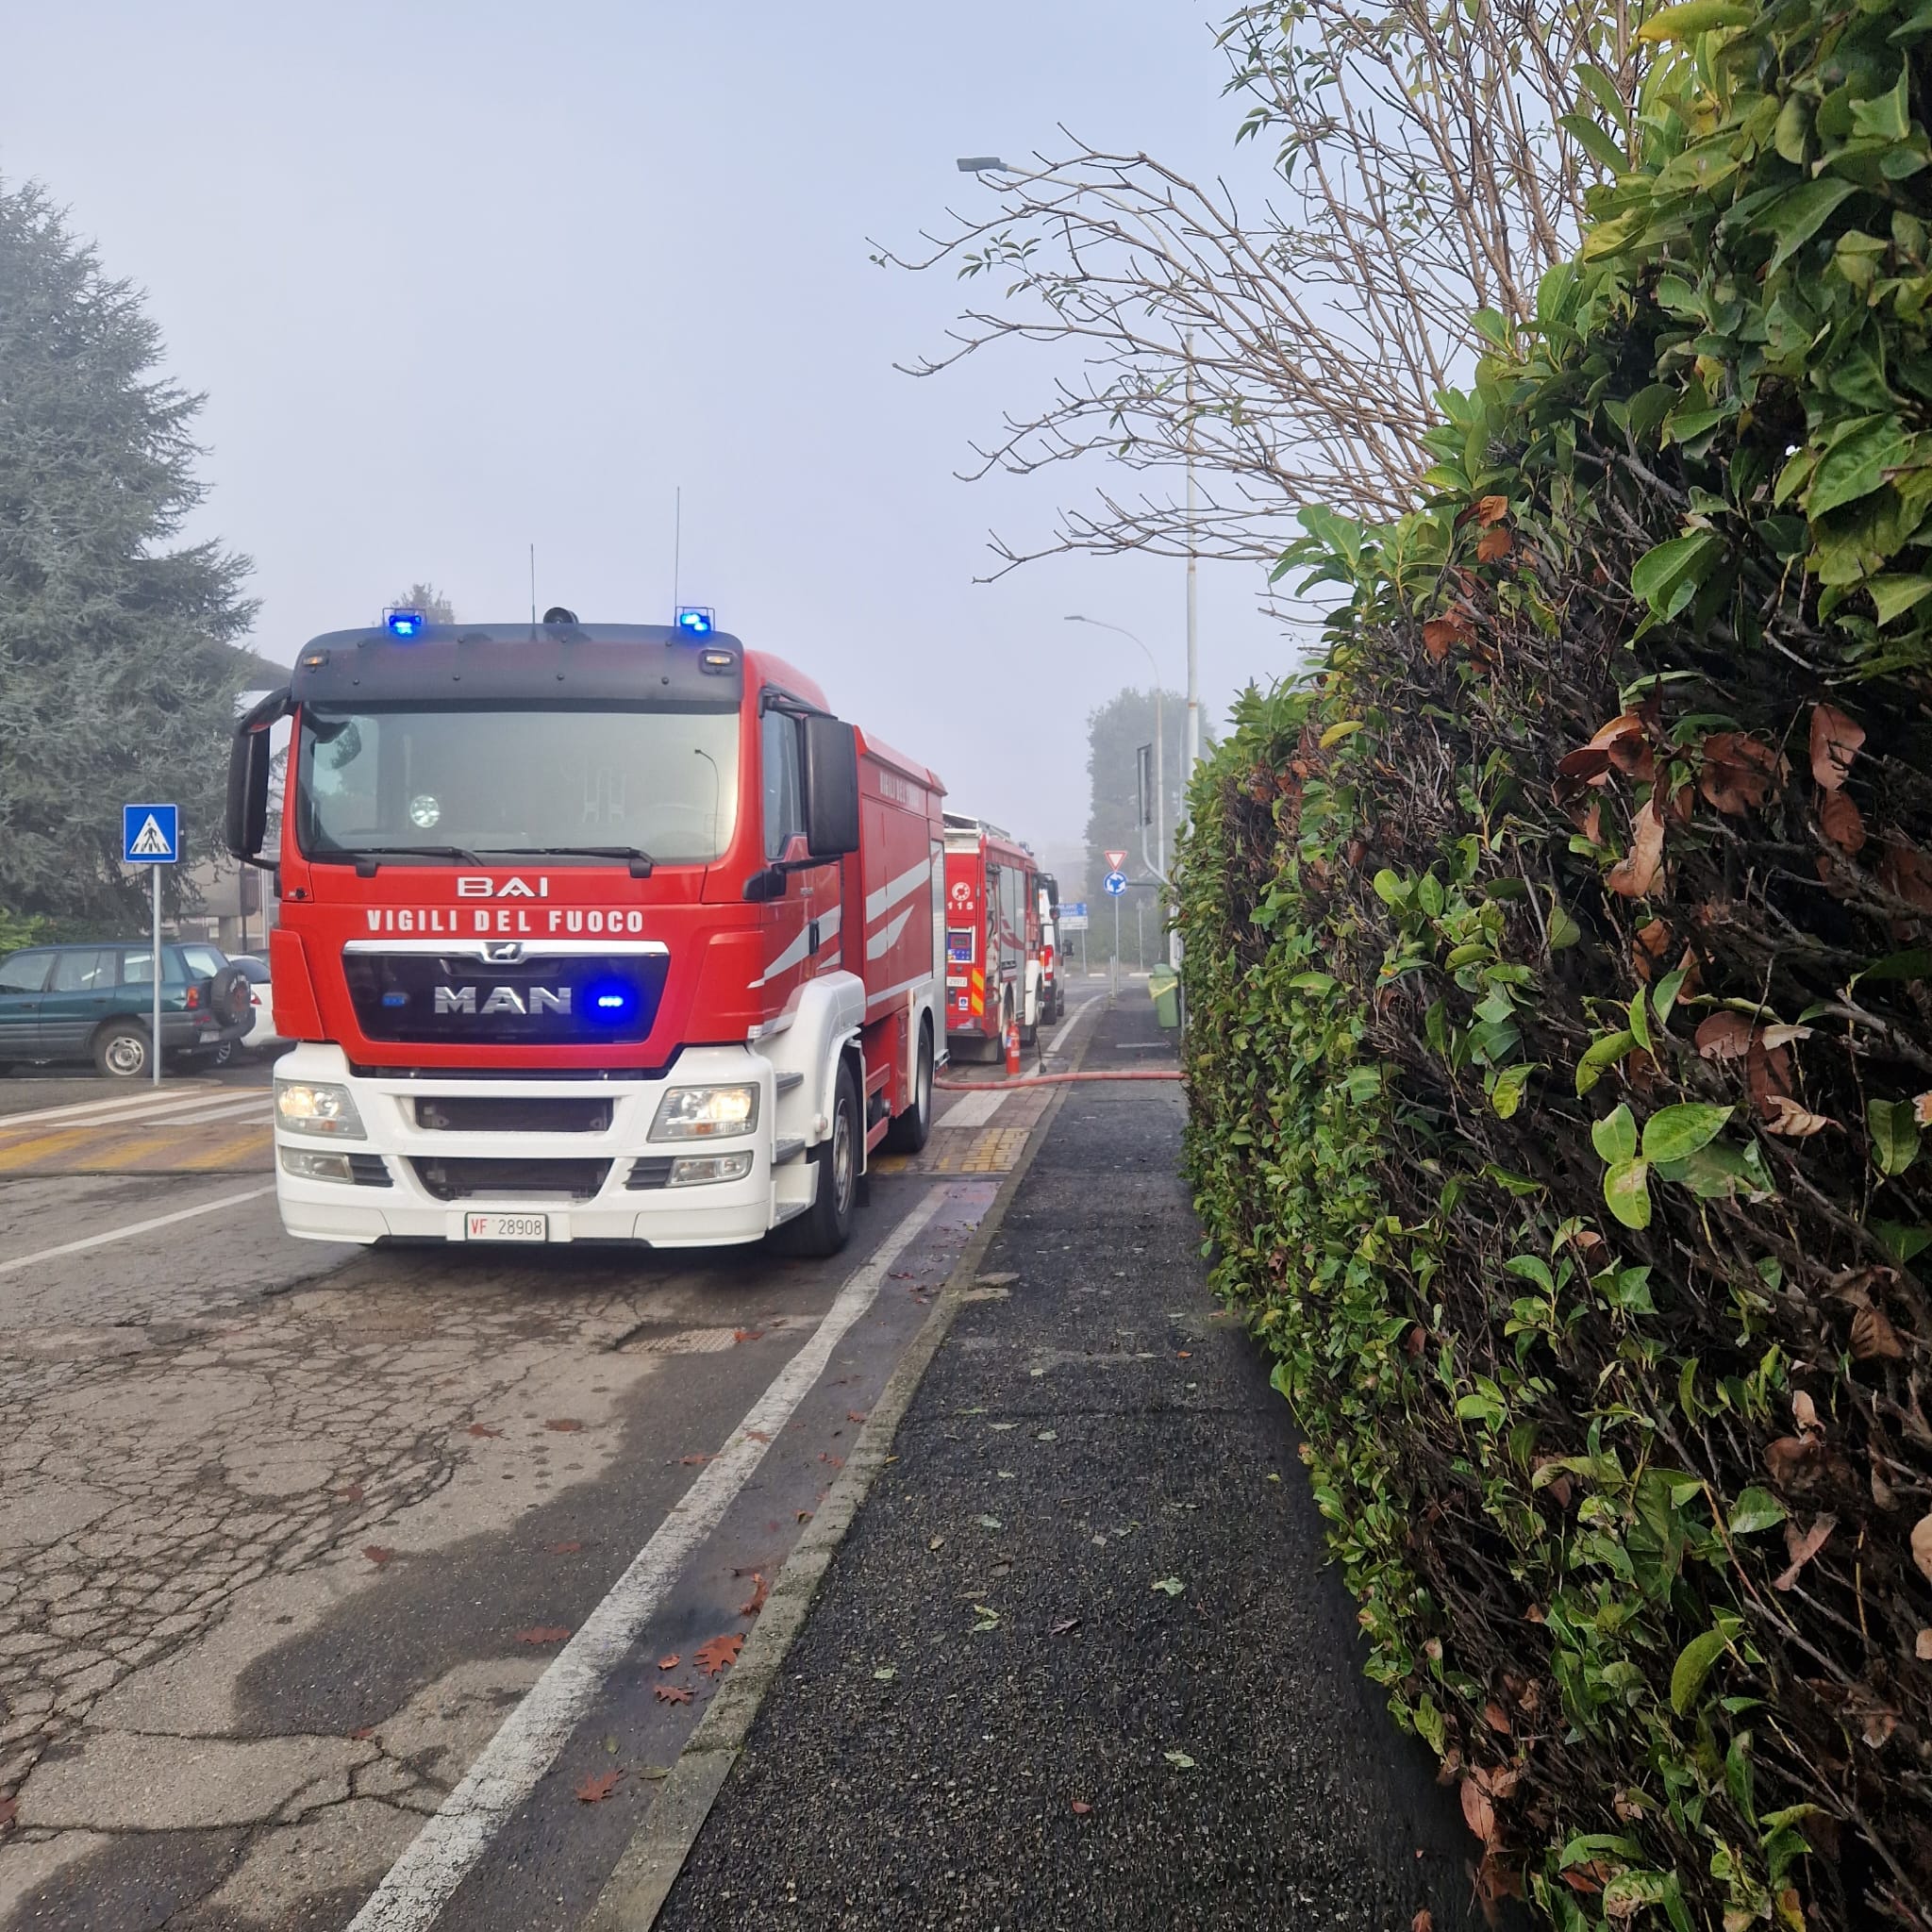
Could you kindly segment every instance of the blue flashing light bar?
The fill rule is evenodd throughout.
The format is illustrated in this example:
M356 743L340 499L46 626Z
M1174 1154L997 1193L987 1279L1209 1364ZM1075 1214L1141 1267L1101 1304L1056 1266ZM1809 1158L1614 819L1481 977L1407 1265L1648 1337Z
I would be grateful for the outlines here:
M418 610L395 609L385 613L385 625L391 633L400 639L408 640L417 637L426 625L426 618Z
M677 628L693 637L708 637L714 629L714 610L708 607L680 607L675 613L675 624Z

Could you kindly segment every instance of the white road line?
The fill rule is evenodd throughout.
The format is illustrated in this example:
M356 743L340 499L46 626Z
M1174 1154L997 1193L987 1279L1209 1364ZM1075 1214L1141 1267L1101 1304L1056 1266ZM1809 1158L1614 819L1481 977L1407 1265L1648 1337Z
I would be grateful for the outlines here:
M1007 1096L1008 1090L998 1087L988 1087L953 1097L944 1111L937 1116L934 1124L939 1126L975 1127L984 1125Z
M937 1212L946 1190L933 1187L844 1285L821 1323L744 1418L726 1447L714 1457L491 1740L462 1780L389 1872L348 1927L348 1932L420 1932L431 1925L498 1833L548 1772L610 1674L625 1661L691 1557L712 1533L762 1459L768 1441L776 1437L820 1377L841 1339L873 1304L891 1266Z
M253 1189L12 1259L0 1261L0 1276L46 1261L140 1235L187 1220L235 1207L275 1192L274 1182Z
M210 1084L191 1091L162 1090L159 1095L149 1092L130 1097L68 1105L63 1107L0 1116L0 1133L24 1124L43 1123L78 1124L120 1118L143 1119L172 1113L184 1108L207 1104L225 1090Z
M173 1128L209 1121L253 1115L267 1124L273 1118L273 1104L260 1093L252 1093L244 1100L234 1100L186 1113L175 1114L152 1123L146 1120L125 1123L129 1125L159 1124ZM117 1128L124 1124L117 1121L114 1124Z

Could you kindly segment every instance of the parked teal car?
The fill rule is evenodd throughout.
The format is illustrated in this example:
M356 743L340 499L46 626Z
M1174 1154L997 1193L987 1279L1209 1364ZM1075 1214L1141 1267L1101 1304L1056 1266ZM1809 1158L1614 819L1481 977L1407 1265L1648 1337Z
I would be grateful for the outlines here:
M0 958L0 1074L12 1065L92 1059L101 1074L133 1079L152 1073L152 947L145 941L31 946ZM202 943L166 943L162 949L162 1047L167 1059L217 1058L247 1030L251 1015L248 981L216 947Z

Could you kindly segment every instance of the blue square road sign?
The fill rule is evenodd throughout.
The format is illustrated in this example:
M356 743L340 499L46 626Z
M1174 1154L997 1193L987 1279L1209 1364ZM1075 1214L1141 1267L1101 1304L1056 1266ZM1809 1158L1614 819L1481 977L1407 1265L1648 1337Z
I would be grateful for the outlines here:
M159 865L179 862L178 808L175 804L130 804L123 806L123 858L124 863Z

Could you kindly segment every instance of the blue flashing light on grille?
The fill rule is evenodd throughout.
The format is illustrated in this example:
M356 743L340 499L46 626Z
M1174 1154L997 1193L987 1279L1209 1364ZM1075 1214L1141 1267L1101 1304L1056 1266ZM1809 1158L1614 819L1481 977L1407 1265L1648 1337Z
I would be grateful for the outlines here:
M426 621L422 613L414 610L397 609L386 613L385 624L391 633L400 639L408 640L417 637L425 626Z
M714 612L710 607L681 607L676 611L675 622L677 628L689 635L701 638L710 635L714 628Z
M601 978L591 983L583 991L582 1010L591 1024L619 1024L633 1018L638 1010L639 995L636 988L624 979Z

